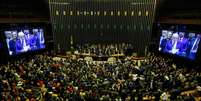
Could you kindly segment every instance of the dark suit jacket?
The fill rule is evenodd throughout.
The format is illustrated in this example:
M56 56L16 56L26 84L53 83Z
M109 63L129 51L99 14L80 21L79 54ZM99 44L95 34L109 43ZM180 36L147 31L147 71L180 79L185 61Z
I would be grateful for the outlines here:
M36 45L38 49L45 47L42 45L44 44L40 42L44 40L44 36L43 33L37 32L35 36L36 40Z
M165 51L165 48L168 40L166 39L162 39L160 46L161 47L161 51Z
M17 39L16 42L16 51L18 52L22 50L23 48L23 40L22 43L20 39Z
M10 39L9 44L10 52L11 50L14 54L16 50L15 41L16 40L11 40Z
M36 39L35 35L30 35L29 42L30 47L33 51L35 49L36 43Z
M186 38L182 38L184 39L179 40L181 45L179 52L186 52L188 43L188 40Z
M192 50L196 50L198 48L198 41L195 44L196 38L189 39L188 48L187 48L187 55L189 59L195 59L196 58L196 55L197 53L196 52L191 52L191 48ZM193 47L194 44L196 45ZM193 48L193 49L192 48Z
M172 42L172 40L169 40L166 45L165 52L167 52L171 51L174 45ZM180 49L181 48L181 44L178 40L177 42L176 49Z
M189 55L194 43L196 39L197 38L190 38L188 41L187 50L186 51L187 55Z

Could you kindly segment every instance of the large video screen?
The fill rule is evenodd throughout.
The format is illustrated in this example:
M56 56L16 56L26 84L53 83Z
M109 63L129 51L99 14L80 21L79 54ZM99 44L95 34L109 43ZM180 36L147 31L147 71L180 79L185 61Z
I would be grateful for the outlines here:
M8 30L4 31L4 33L6 38L6 42L8 47L9 55L15 55L26 52L31 51L33 51L43 49L45 48L45 44L44 31L42 28L28 28L18 29L20 28L16 29Z
M193 60L197 59L196 58L196 56L198 49L201 36L200 34L192 32L176 32L169 30L162 30L161 33L159 47L159 51L166 53L174 54L179 56L183 57Z

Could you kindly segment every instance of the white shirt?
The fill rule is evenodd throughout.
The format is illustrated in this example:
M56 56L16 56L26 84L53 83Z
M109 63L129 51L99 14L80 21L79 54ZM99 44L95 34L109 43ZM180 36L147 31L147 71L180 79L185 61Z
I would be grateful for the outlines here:
M172 49L176 49L177 47L176 48L177 44L177 40L174 44Z
M200 39L196 38L196 39L191 49L192 51L194 49L197 43L199 43ZM196 47L195 52L197 49Z
M173 46L171 52L172 54L176 54L178 50L177 47L177 41L175 42L173 42Z

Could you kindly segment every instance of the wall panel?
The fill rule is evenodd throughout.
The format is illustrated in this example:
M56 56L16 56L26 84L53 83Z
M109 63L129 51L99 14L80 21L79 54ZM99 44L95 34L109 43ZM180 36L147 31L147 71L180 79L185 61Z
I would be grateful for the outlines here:
M106 43L104 42L110 43L129 42L133 44L137 52L142 55L144 52L145 48L150 40L152 26L153 24L155 12L156 0L49 0L50 15L52 23L55 28L53 29L54 35L55 45L55 49L58 49L59 46L62 51L70 50L70 37L73 37L73 44L86 43Z

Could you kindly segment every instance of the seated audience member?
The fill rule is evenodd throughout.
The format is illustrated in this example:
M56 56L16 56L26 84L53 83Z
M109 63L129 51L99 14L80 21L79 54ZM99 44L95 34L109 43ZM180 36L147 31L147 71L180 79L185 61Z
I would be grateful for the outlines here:
M1 100L5 101L14 100L20 101L29 100L36 101L50 100L54 101L73 100L77 101L84 100L130 100L134 101L137 100L142 101L143 99L152 100L168 100L175 101L192 100L196 97L200 96L199 92L200 92L199 86L201 82L200 80L201 76L200 72L193 69L178 68L178 65L174 63L171 59L164 58L153 54L145 58L146 61L141 61L141 65L139 67L137 62L132 60L133 59L128 57L126 61L121 60L111 63L89 60L85 61L84 59L80 58L76 58L68 57L65 59L60 59L54 60L55 57L44 54L45 55L30 56L5 65L0 65L0 94Z

